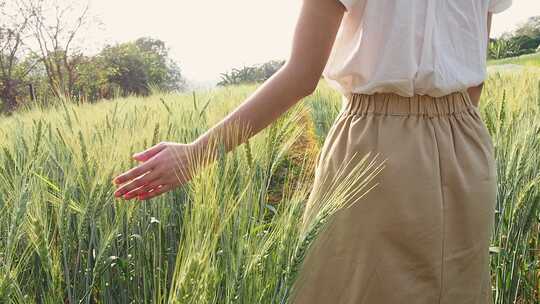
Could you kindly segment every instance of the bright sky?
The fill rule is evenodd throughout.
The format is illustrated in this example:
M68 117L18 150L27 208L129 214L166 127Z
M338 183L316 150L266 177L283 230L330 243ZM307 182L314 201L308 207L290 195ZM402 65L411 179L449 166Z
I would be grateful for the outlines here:
M231 0L227 1L159 0L148 1L138 0L90 0L93 13L103 22L103 29L92 39L98 43L106 42L111 43L133 40L143 36L148 36L164 40L171 49L171 54L179 63L183 73L189 80L199 82L214 82L219 80L219 74L232 68L261 63L274 59L286 59L290 51L294 28L302 0ZM503 32L513 29L517 23L524 21L531 16L540 15L540 0L514 0L512 7L502 13L494 15L491 36L496 38Z

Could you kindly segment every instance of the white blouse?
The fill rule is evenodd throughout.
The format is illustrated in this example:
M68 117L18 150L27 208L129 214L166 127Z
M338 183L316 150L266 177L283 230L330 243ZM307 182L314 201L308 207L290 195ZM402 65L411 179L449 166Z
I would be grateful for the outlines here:
M415 94L439 96L480 84L486 77L487 31L487 12L498 13L510 7L513 0L339 0L347 10L344 16L328 61L322 74L330 85L345 95L354 92L370 94L376 92L394 92L400 95L409 97Z

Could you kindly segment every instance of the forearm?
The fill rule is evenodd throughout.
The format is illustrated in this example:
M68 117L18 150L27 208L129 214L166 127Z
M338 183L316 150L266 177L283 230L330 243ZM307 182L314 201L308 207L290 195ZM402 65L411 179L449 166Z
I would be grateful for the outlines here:
M291 67L286 64L271 77L266 81L249 97L232 112L210 129L200 136L192 143L199 157L203 155L210 158L205 160L205 163L214 160L217 155L217 148L216 144L220 143L224 145L225 152L229 152L253 136L276 120L285 112L302 98L310 94L313 90L313 81L302 76L301 70L297 67Z

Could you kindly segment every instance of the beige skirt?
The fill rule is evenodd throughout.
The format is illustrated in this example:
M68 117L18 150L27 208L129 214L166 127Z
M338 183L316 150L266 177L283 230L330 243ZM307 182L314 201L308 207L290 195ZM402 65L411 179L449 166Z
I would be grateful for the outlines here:
M312 244L306 255L291 293L290 304L487 304L491 302L489 247L494 220L496 197L496 172L493 144L487 129L466 91L459 91L440 97L421 95L405 97L392 93L352 94L346 97L344 105L328 134L319 156L315 175L314 188L328 187L321 180L332 180L340 166L354 154L379 153L378 158L386 159L384 168L375 178L378 184L349 208L341 209L334 215Z

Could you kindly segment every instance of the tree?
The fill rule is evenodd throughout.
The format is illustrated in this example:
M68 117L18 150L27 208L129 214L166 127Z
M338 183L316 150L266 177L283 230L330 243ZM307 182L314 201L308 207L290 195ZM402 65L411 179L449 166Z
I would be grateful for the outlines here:
M512 57L535 52L540 48L540 16L529 17L527 21L520 24L516 30L503 33L499 38L490 40L489 49L489 57L496 59L508 57Z
M109 80L120 87L125 95L127 94L148 95L152 85L164 90L182 90L185 86L185 81L177 64L169 57L169 53L163 41L157 39L147 38L141 38L133 42L129 42L106 47L99 55L105 66L111 69Z
M72 59L81 56L80 51L72 44L80 31L88 22L88 0L81 1L69 0L20 0L20 13L28 18L30 28L33 36L38 45L36 52L44 66L45 70L51 89L55 96L70 98L74 92L74 88L77 77L76 68L77 61Z
M531 38L539 38L540 36L540 16L532 16L534 17L529 17L524 23L520 24L516 30L515 31L515 35L518 36L527 36Z
M114 97L113 90L114 92L114 86L109 80L115 73L114 69L106 65L100 56L86 56L80 55L72 59L72 60L76 62L76 70L77 78L73 89L79 100L84 100L95 101L101 99L106 99Z
M540 45L540 35L536 37L532 37L527 35L515 35L509 39L513 44L517 46L517 52L512 56L518 56L524 54L531 53L535 52L536 48Z
M3 110L9 113L16 109L19 103L17 98L20 94L21 87L24 83L25 78L35 65L29 60L20 60L25 49L25 45L23 39L27 32L28 28L28 18L17 14L15 6L11 5L9 7L5 1L0 1L0 99L4 102Z
M21 34L26 26L26 20L20 24L14 23L0 25L0 86L1 88L0 97L5 104L4 109L9 112L15 109L17 103L16 98L17 94L16 91L18 80L14 78L14 70L17 63L17 56L22 43ZM1 12L0 17L3 21L9 18L3 9L5 4L0 7Z
M124 95L131 94L144 95L148 94L148 76L145 70L144 60L142 55L138 50L134 43L123 43L112 46L107 46L99 55L103 61L105 66L110 67L112 71L108 78L110 82L117 85L121 88Z
M147 37L136 39L135 44L143 56L143 60L148 74L148 80L149 84L157 86L161 89L168 91L184 89L186 84L184 79L181 74L180 68L176 62L170 58L169 51L164 42L160 40Z
M104 98L114 97L115 93L147 95L153 87L168 91L185 89L187 85L176 62L170 58L168 49L163 41L146 37L130 42L105 47L98 55L90 56L83 54L82 49L76 46L82 45L77 41L90 21L88 0L0 0L0 110L12 111L25 99L36 99L46 103L51 93L56 97L74 98L93 101Z
M273 60L260 65L256 65L244 67L240 69L234 68L229 72L221 73L221 81L216 85L221 86L235 85L247 83L257 83L266 81L269 78L276 72L285 64L285 60Z

